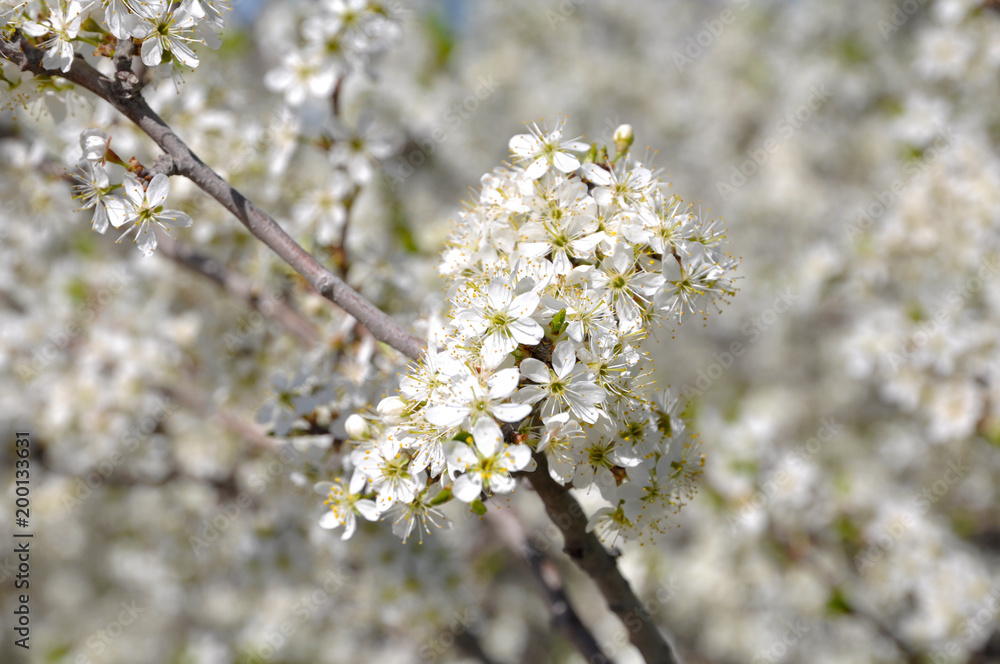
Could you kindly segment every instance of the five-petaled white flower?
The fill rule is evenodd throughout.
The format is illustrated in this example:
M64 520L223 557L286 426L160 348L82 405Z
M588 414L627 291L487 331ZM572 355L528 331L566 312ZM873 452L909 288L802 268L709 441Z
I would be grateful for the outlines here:
M611 256L603 260L599 270L592 270L592 284L596 290L607 294L619 319L619 329L623 334L639 328L642 323L641 317L644 309L636 301L648 302L647 297L652 297L667 280L661 273L636 270L634 248L618 242Z
M157 224L166 231L170 230L169 224L185 227L191 226L193 222L190 216L177 210L164 209L162 204L166 200L170 187L169 177L162 174L155 174L144 191L138 180L131 174L126 174L123 184L128 199L133 207L126 218L115 227L129 223L134 224L115 242L119 242L135 230L137 235L133 241L145 256L151 256L157 246L157 240L153 224ZM111 218L113 225L116 220Z
M530 316L537 310L541 295L533 290L514 296L514 288L508 279L496 278L489 283L485 297L479 297L475 303L456 317L456 322L461 323L475 335L483 336L482 359L489 368L497 366L518 344L535 345L542 339L545 330Z
M587 423L595 423L601 414L601 410L596 406L606 399L606 391L587 378L585 369L581 367L574 372L576 364L576 350L572 341L565 340L557 344L552 354L552 369L538 359L528 357L522 361L520 367L521 374L538 384L526 386L518 392L518 399L527 403L533 404L543 400L542 414L549 417L567 407L578 417Z
M374 444L355 449L351 454L351 459L356 466L349 487L351 493L361 493L368 481L377 495L376 504L379 514L384 513L398 501L404 503L410 503L424 484L424 472L414 472L409 468L410 458L406 455L399 454L401 441L386 436Z
M516 482L509 473L527 468L532 463L530 446L521 444L503 445L501 428L492 419L482 418L473 429L474 446L458 441L451 441L447 452L448 462L453 471L465 471L455 480L452 490L455 497L463 502L470 503L478 498L485 488L496 494L510 493L516 487Z
M58 69L64 72L68 72L72 65L74 57L74 50L71 42L76 39L80 31L82 9L80 3L75 0L67 3L64 13L55 8L50 9L48 18L38 22L27 22L22 25L22 30L31 37L40 37L52 32L53 36L39 44L40 48L47 49L42 61L43 67L50 69Z
M147 0L143 3L144 13L131 29L132 35L143 40L141 47L141 59L146 66L157 66L163 61L164 53L168 53L181 64L194 68L198 66L199 61L193 50L189 47L187 43L203 43L203 40L193 37L193 29L197 21L188 11L185 4L175 9L174 3L164 0Z
M72 186L73 197L81 200L82 204L81 209L94 209L92 224L94 230L103 234L110 223L117 228L121 226L129 215L130 209L124 198L120 195L111 193L114 187L110 185L108 175L104 167L98 162L87 162L72 173L72 177L78 182Z
M454 384L451 398L443 405L430 406L425 412L425 418L432 424L446 428L452 428L467 423L476 423L481 416L491 415L502 422L515 423L527 417L531 410L530 405L523 403L503 403L515 392L519 379L518 368L508 368L488 376L485 387L478 378L466 370L466 374Z
M344 530L341 539L345 540L350 538L355 532L357 524L357 514L369 521L376 521L380 517L374 500L362 498L362 494L350 493L340 481L332 482L320 482L313 486L317 493L326 496L325 505L330 509L319 519L319 525L326 529L335 529L343 524Z
M570 151L585 152L590 148L589 144L578 140L561 141L564 119L551 131L547 132L541 129L535 124L529 126L530 133L517 135L510 139L509 148L516 156L530 163L525 170L525 174L530 180L538 179L548 171L551 165L563 173L571 173L580 167L580 160Z

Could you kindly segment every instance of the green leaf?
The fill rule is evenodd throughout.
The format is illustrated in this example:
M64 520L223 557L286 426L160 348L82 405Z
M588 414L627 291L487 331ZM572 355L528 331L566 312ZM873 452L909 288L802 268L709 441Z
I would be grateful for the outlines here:
M831 595L826 604L826 609L829 614L836 615L848 615L853 613L853 609L851 608L839 587L835 587L832 591Z
M452 498L452 493L451 489L444 489L428 503L432 506L437 506L449 502Z
M472 445L474 441L473 437L470 432L462 431L458 431L452 439L453 440L461 442Z
M550 329L551 329L553 338L558 337L562 332L566 323L566 309L564 308L555 314L550 324Z
M484 516L487 512L487 508L479 499L475 499L470 505L473 512L479 516Z

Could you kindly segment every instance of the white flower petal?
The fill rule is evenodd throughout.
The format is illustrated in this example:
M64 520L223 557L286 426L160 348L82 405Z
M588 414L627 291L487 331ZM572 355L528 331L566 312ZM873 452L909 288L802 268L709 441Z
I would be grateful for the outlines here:
M530 134L520 134L512 137L509 142L509 150L519 157L526 158L532 156L540 151L541 145L536 137Z
M495 400L502 399L510 395L516 390L519 379L519 372L517 368L508 368L495 373L487 379L487 383L489 390L489 397Z
M597 204L603 207L610 207L613 201L613 193L611 189L603 187L599 187L594 190L592 195Z
M528 404L521 404L510 403L493 406L491 413L498 419L504 422L513 423L519 422L529 415L532 407Z
M531 180L538 179L548 171L549 167L548 161L544 157L540 157L531 164L525 169L525 176Z
M319 518L319 525L325 529L334 529L342 525L342 522L338 519L337 514L332 511L327 511Z
M473 435L476 447L481 455L488 457L493 455L502 442L502 433L498 425L490 418L480 418L476 423L473 429Z
M581 141L567 141L560 144L560 148L564 150L571 150L581 152L585 152L589 151L591 146L587 142Z
M459 500L466 503L470 503L478 498L482 491L482 478L478 475L464 474L455 480L452 489L453 495Z
M561 379L567 378L572 371L576 363L576 351L575 346L571 340L564 340L556 345L552 355L552 365L557 376Z
M518 343L531 346L539 343L544 335L544 330L537 322L529 318L522 318L513 322L508 326L514 340ZM511 347L507 352L511 351L515 345L512 340Z
M143 223L140 227L136 240L136 243L141 253L148 258L153 254L157 246L157 238L154 230L152 224L148 223Z
M634 264L634 253L631 247L628 246L624 243L620 242L616 244L611 259L612 264L619 274L624 274L630 271Z
M427 408L424 412L425 419L430 423L436 426L446 428L451 428L459 425L465 420L469 413L469 407L458 407L440 405Z
M354 506L358 513L364 518L369 521L377 521L380 516L374 501L363 499L357 501Z
M581 168L585 177L595 184L606 187L612 185L612 180L608 171L601 167L591 162L583 164Z
M522 319L532 315L537 310L540 300L540 295L536 292L530 291L517 296L511 301L507 310L510 315L515 318Z
M492 280L489 284L487 294L487 302L490 307L501 311L506 310L511 301L513 290L509 283L506 280L497 278Z
M158 220L163 223L179 227L192 227L193 221L189 215L177 210L163 210L158 216Z
M526 445L519 444L508 446L505 452L507 459L507 468L511 471L521 470L527 466L531 460L532 456L532 449Z
M553 165L558 169L564 173L570 173L578 169L580 165L580 162L578 158L565 152L555 152L553 155Z
M151 180L146 189L146 194L145 198L150 208L154 208L163 204L169 194L170 188L169 178L165 175L161 173L157 173Z
M156 66L161 63L163 55L163 47L160 39L156 34L145 39L142 43L140 52L142 61L146 66Z
M177 39L170 39L169 42L171 54L184 65L195 69L199 65L199 60L194 52L184 43Z
M494 474L490 476L489 481L491 491L496 494L507 494L513 492L516 488L516 479L509 477L511 476Z
M548 367L542 362L534 358L525 358L520 365L520 372L524 377L541 384L547 384L551 379L551 375Z
M124 175L122 185L130 202L137 207L142 206L145 201L145 193L139 181L130 173Z

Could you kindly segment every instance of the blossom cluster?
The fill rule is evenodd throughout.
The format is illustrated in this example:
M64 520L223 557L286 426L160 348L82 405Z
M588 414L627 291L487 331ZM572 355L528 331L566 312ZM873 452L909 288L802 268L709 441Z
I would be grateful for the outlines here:
M150 68L170 61L193 69L200 63L192 45L200 43L217 49L221 42L217 33L225 26L222 10L228 6L224 0L108 0L102 1L103 11L98 10L97 3L82 3L76 0L65 2L28 2L14 3L2 13L6 29L14 28L37 41L36 45L44 51L42 66L67 72L71 69L76 52L76 44L87 43L98 47L98 54L113 55L115 47L107 45L110 37L120 40L134 39L139 42L141 59Z
M110 225L116 228L128 226L116 243L135 232L134 242L145 257L151 256L157 246L156 227L168 233L171 226L189 227L194 223L189 215L178 210L164 209L163 205L170 191L170 179L162 173L141 177L132 172L125 173L120 184L111 184L108 169L108 160L110 139L104 132L98 129L88 129L81 133L80 141L85 161L71 174L74 180L73 195L82 202L82 209L93 209L92 227L102 235Z
M532 472L543 455L551 477L561 484L581 490L596 489L609 506L595 512L590 525L608 542L660 531L663 518L677 509L689 492L701 460L679 414L679 400L655 391L651 358L641 344L659 320L678 320L733 293L732 273L737 263L719 248L724 236L716 221L704 221L677 197L665 195L657 172L629 154L632 128L625 124L615 132L615 159L608 158L608 148L563 138L562 121L551 132L534 126L509 141L515 163L484 175L477 202L462 211L438 271L449 279L449 322L430 339L430 347L401 380L399 394L380 401L375 416L352 415L346 426L355 446L350 453L351 480L318 485L330 508L321 521L327 527L345 526L345 538L354 531L357 514L369 520L395 515L395 530L405 538L418 525L438 524L445 517L437 506L454 498L482 512L482 498L513 492L517 472Z
M281 64L266 74L265 82L272 90L283 93L287 104L300 107L309 97L323 99L329 97L348 74L369 69L373 59L399 38L401 32L396 17L400 11L395 3L388 3L375 0L329 0L321 4L318 15L311 15L300 27L302 45L283 51Z

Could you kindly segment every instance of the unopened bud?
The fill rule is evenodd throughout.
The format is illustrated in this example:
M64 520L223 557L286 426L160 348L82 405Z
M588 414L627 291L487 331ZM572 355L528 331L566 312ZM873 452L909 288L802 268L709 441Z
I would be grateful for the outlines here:
M350 415L345 422L345 428L349 436L353 440L366 440L369 436L369 426L363 417L355 413Z
M108 135L102 130L95 128L89 128L82 132L80 138L80 142L84 158L89 161L99 161L103 160L107 151L109 140Z
M377 411L382 417L388 421L398 421L405 410L405 403L398 397L387 397L380 402L377 407Z
M626 153L634 140L634 133L631 124L622 124L613 132L613 138L615 145L617 156Z

